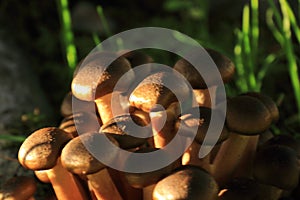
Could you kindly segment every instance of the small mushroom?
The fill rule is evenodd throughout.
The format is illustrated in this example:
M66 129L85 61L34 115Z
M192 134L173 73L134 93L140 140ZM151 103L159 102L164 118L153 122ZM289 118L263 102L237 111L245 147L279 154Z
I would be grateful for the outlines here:
M0 199L3 200L27 200L33 197L34 193L35 193L37 188L37 184L34 179L35 178L24 176L18 176L10 179L4 183L0 190Z
M214 107L216 104L215 99L216 101L216 92L217 86L216 84L217 76L206 77L208 82L205 82L203 78L195 68L188 61L184 59L179 59L174 66L174 69L180 73L186 78L193 88L194 94L199 105L199 106L210 107ZM233 77L235 71L235 67L233 63L230 59L216 51L211 49L206 49L207 52L212 59L215 63L219 71L223 81L225 83L229 82ZM199 60L199 66L203 65L199 59L200 58L194 58ZM209 86L212 93L210 94L207 88ZM207 63L206 61L202 63ZM209 96L212 95L212 98Z
M169 165L158 170L144 173L133 173L125 172L125 177L131 186L135 188L139 188L143 189L143 199L146 200L152 200L152 193L156 183L163 177L168 174L180 165L180 160L176 160L170 164ZM143 148L134 152L137 153L146 153L158 150L159 149L153 148ZM130 156L129 157L126 161L125 165L128 167L134 168L135 167L131 165L135 165L138 163L132 162L132 160ZM167 152L165 152L165 156L169 156ZM163 152L165 151L161 150L159 150ZM164 158L159 158L162 159Z
M48 127L37 130L33 133L24 141L19 150L18 157L20 164L24 167L28 169L35 170L47 170L47 175L49 179L58 198L63 200L66 199L81 199L85 200L89 198L84 191L82 185L80 185L79 180L61 166L60 157L61 151L65 144L69 142L72 138L69 134L62 130L54 127Z
M154 62L153 58L146 54L141 51L133 50L135 51L123 50L122 50L117 53L117 54L122 56L126 58L130 63L132 68L145 64L152 63Z
M147 122L135 115L125 114L127 115L120 115L115 117L110 120L100 128L100 132L106 133L108 134L112 137L117 140L121 148L126 150L136 148L146 143L148 139L144 136L150 135L151 129L147 127ZM136 133L141 133L139 134L143 137L137 137L131 135L136 135Z
M73 79L72 84L72 91L73 95L79 99L87 101L94 101L96 102L99 114L103 123L105 123L110 120L113 116L112 110L112 106L114 106L115 111L122 115L125 109L123 104L124 100L121 98L124 97L122 93L126 92L135 76L131 68L129 61L123 57L118 57L118 55L114 53L108 52L97 52L90 55L83 61L82 66ZM117 90L115 86L118 81L126 72L128 76L126 80L127 82L122 84L122 89L120 86ZM108 62L113 61L112 64Z
M108 199L121 200L122 198L120 194L112 180L106 168L106 166L93 156L90 151L85 147L88 146L93 149L100 148L108 148L104 146L99 147L99 142L101 145L101 140L104 140L106 136L105 134L95 133L86 133L80 136L75 138L71 141L63 148L61 158L63 166L69 171L75 174L82 175L86 175L88 180L97 199ZM116 156L116 150L113 151L106 155L108 160L113 161ZM118 143L112 138L108 138L115 146Z
M247 96L238 96L228 100L226 119L226 124L230 132L229 138L226 140L220 149L215 159L214 164L217 170L214 172L214 176L220 185L223 185L232 178L233 174L238 167L242 160L246 149L251 149L249 150L254 156L259 135L261 133L265 131L270 127L272 120L271 114L267 108L260 101L253 97ZM247 168L244 172L247 174L249 170ZM249 142L252 145L248 146Z
M212 176L202 169L197 167L193 166L186 165L176 170L172 173L159 181L156 185L153 192L153 200L216 200L218 195L219 188L216 182Z
M229 132L226 126L223 126L222 132L218 133L214 128L214 126L211 126L211 134L207 135L208 127L210 126L211 116L212 109L205 107L195 107L182 114L179 118L176 123L176 129L179 129L181 124L182 126L184 136L190 137L193 130L197 131L195 138L188 150L185 152L182 159L183 165L195 165L203 168L209 172L212 172L213 168L212 163L213 163L212 150L205 158L199 159L199 152L200 148L206 148L210 149L212 145L216 145L212 148L217 148L222 142L228 138ZM224 118L224 114L218 110L214 109L218 118ZM205 138L207 143L203 144L203 143ZM200 113L200 116L198 115L196 113Z
M255 179L259 182L263 184L272 186L272 195L277 194L271 199L277 199L281 196L282 190L291 190L295 188L298 184L299 174L299 166L296 152L290 148L282 145L272 145L270 146L266 146L260 149L256 154L253 165L253 175Z
M86 112L77 112L75 113L65 117L61 122L59 128L72 135L72 137L77 137L79 132L80 133L93 132L93 131L96 132L99 127L102 123L100 119L94 114L96 113Z

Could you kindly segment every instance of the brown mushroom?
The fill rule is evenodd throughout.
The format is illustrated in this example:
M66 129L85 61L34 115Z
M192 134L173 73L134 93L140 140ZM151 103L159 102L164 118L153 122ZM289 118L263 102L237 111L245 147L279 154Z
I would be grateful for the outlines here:
M105 149L109 148L106 146L99 146L103 140L107 139L105 134L95 133L86 133L74 139L67 144L63 149L61 157L62 164L66 169L75 174L86 175L88 180L97 199L110 199L121 200L122 198L120 194L112 180L106 168L106 166L93 156L89 149L86 148L87 146L97 151L98 148ZM110 153L106 154L106 159L109 163L114 160L116 156L117 151L113 149ZM109 138L113 145L117 145L117 142L113 138Z
M212 110L211 108L203 107L195 107L182 114L179 118L176 123L176 129L179 129L182 124L183 134L189 138L194 130L196 133L194 140L188 150L184 154L182 159L183 165L194 165L199 166L203 168L209 172L212 172L213 168L212 163L213 163L212 150L203 158L199 160L199 152L200 148L206 148L210 150L214 144L213 148L217 148L222 142L228 138L229 132L226 126L223 126L222 132L220 134L216 131L214 126L210 127L212 129L209 135L207 133L209 125L210 126L211 116L212 111L216 112L216 116L220 119L225 117L223 113L216 109ZM205 139L205 145L203 143Z
M66 143L70 141L72 138L69 134L62 130L54 127L48 127L37 130L33 133L24 141L19 150L18 157L19 161L23 167L33 170L47 170L47 175L51 183L56 194L59 199L89 199L78 179L66 170L61 166L60 158L60 154L62 149Z
M179 59L174 66L174 69L180 73L186 78L193 88L193 91L197 101L200 106L209 107L215 106L216 104L215 99L216 101L216 92L217 86L216 84L217 76L207 77L207 84L201 75L188 61L184 59ZM230 59L216 51L211 49L205 49L215 63L219 71L223 81L225 83L229 82L232 78L234 74L235 68L233 63ZM209 85L211 93L211 95L207 88ZM203 65L199 59L199 66ZM210 99L210 95L212 96ZM205 63L207 62L202 62Z
M261 183L267 185L265 186L271 190L270 194L273 198L267 197L264 199L278 199L283 191L281 190L290 190L294 189L298 185L299 173L299 165L296 152L290 148L282 145L267 145L259 150L256 155L254 160L253 167L253 175L256 180Z
M219 188L216 182L212 176L202 169L194 166L190 166L186 165L176 170L172 173L159 181L156 185L153 192L153 200L216 200L218 195Z
M105 123L110 120L113 116L112 110L112 106L114 106L114 110L120 114L124 113L125 108L123 104L124 102L122 93L126 92L135 76L127 59L123 57L118 57L118 55L114 53L106 52L97 52L90 55L83 61L81 69L77 73L72 82L72 91L73 95L79 99L87 101L95 101L97 105L98 111L100 115L102 122ZM120 86L117 90L115 86L118 81L126 72L128 76L126 79L127 82L122 84L122 89ZM125 107L129 106L125 102Z
M72 135L72 137L77 137L79 132L79 134L80 134L88 132L96 132L99 128L102 123L100 119L94 114L96 113L88 112L77 112L75 113L65 117L61 122L59 128Z
M258 138L259 134L267 130L271 124L272 120L271 114L267 108L260 101L255 98L248 96L239 96L229 99L227 107L226 124L230 132L229 138L224 142L217 155L214 162L216 169L214 173L214 176L220 185L223 185L232 178L234 172L241 161L248 144L251 141L251 151L255 153ZM255 140L249 140L251 137L255 137ZM249 173L247 170L245 173Z
M157 170L143 173L136 173L126 172L124 173L126 178L126 179L132 187L137 188L143 189L143 199L146 200L152 200L152 194L156 183L163 177L168 174L180 165L180 160L176 160L170 164L169 165ZM147 153L158 150L159 149L153 148L143 148L136 151L134 152L137 153ZM133 163L131 158L129 155L129 157L126 161L126 166L131 168L135 168L132 166L138 164L134 162ZM161 155L163 156L168 156L168 152L161 150L159 150L165 153L163 154ZM159 158L162 159L164 158Z
M0 199L3 200L27 200L33 197L34 193L35 193L37 188L37 184L34 178L25 176L17 176L10 179L4 183L0 190Z

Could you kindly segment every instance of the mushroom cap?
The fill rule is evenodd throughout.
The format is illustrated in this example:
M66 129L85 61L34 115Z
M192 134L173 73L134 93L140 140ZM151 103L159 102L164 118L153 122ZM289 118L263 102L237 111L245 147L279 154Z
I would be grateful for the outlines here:
M154 105L159 104L166 109L172 102L178 101L176 95L177 95L179 99L185 99L189 97L190 91L188 85L181 79L177 79L176 81L172 80L172 76L170 76L171 72L161 71L162 72L157 72L150 75L143 80L134 90L131 94L129 98L130 105L142 110L148 113ZM168 88L163 85L171 85L171 83L173 88L172 91Z
M76 111L77 112L81 111L86 112L91 112L96 111L95 106L96 106L95 102L84 101L80 100L72 95L72 92L68 92L65 96L62 102L60 110L62 116L66 117L72 114L73 114L72 106L73 102L72 101L74 100L76 104L74 105L79 106L81 107L79 109L77 106ZM91 110L92 109L94 110Z
M117 140L120 146L120 148L125 149L129 149L138 147L146 143L148 138L144 137L135 137L130 134L135 133L140 133L141 135L146 134L150 134L151 130L151 128L150 127L146 127L147 123L142 119L140 117L133 115L128 114L124 115L121 115L117 116L110 120L100 128L100 132L102 132L108 134L112 137ZM131 124L132 122L136 124L138 126L132 126Z
M107 135L99 133L92 132L90 133L86 133L80 136L73 139L63 148L61 157L62 165L69 171L76 174L92 174L97 172L106 167L106 166L97 159L92 154L86 147L87 144L91 148L108 148L104 146L99 147L99 142L104 139ZM112 160L116 158L116 152L114 148L110 154L106 155L107 157L106 159ZM116 141L112 138L108 137L108 138L114 145L118 145Z
M10 179L6 182L4 184L1 188L0 191L0 199L7 200L13 199L20 200L27 200L34 195L35 192L37 188L37 184L34 179L35 178L24 176L18 176Z
M253 175L256 180L264 184L271 185L277 187L281 189L290 190L296 187L298 183L299 175L299 166L297 156L294 150L290 148L280 145L273 145L269 146L266 146L260 149L256 154L253 165Z
M258 92L248 92L243 95L247 95L256 98L262 102L268 109L271 114L273 121L273 122L277 122L279 119L279 111L277 106L275 102L268 96Z
M258 200L259 192L259 183L256 181L252 179L248 178L236 178L232 180L231 180L225 188L224 190L219 193L219 199L222 200L242 200L240 199L247 200Z
M18 153L18 158L21 165L26 168L33 170L40 170L49 169L55 166L58 158L64 145L72 139L71 135L64 131L58 128L52 127L43 128L38 130L33 133L28 137L26 139L21 146Z
M288 147L292 149L296 152L297 156L299 156L300 158L300 145L299 141L295 139L292 135L286 134L279 134L281 135L276 135L274 136L265 143L264 146L278 145L282 145Z
M140 51L135 50L133 51L126 50L122 50L117 53L119 55L121 55L127 59L130 63L132 68L136 67L137 66L149 63L153 63L154 62L153 58L146 54Z
M189 166L187 165L180 168L171 174L159 181L156 185L153 192L153 200L213 200L217 199L219 188L216 182L212 176L202 169L194 166Z
M173 171L176 166L178 160L176 160L169 165L158 170L153 171L144 173L133 173L125 172L124 174L126 179L131 186L135 188L143 188L156 183L163 177ZM158 148L153 148L150 147L141 149L135 151L135 153L146 153L154 151L159 150ZM135 165L138 163L132 162L131 156L126 160L125 165L130 166L131 168L135 167L131 165ZM167 152L165 152L165 156L169 156Z
M194 107L185 113L187 113L188 114L183 114L177 121L175 126L176 126L177 131L181 122L183 127L184 133L182 134L187 134L188 137L189 133L189 130L192 129L193 131L193 127L198 127L197 132L195 139L199 144L202 144L205 138L206 138L207 145L212 144L214 144L219 133L218 134L215 130L214 132L214 126L211 126L212 132L214 134L206 135L207 131L210 124L212 108L202 107ZM229 132L226 126L224 124L221 134L219 135L217 143L220 143L227 139L229 135ZM217 114L217 117L224 118L225 118L224 114L221 111L215 110ZM195 113L200 113L200 118L196 115L195 117Z
M61 123L59 127L61 129L69 133L74 137L78 137L78 131L79 133L94 132L98 131L99 128L102 123L100 118L96 118L98 117L94 114L96 113L82 112L78 112L64 118ZM75 124L76 122L76 126Z
M126 72L129 72L129 76L126 83L122 84L123 88L119 87L120 92L124 92L128 89L131 82L134 78L134 71L129 71L131 68L129 61L123 57L118 57L118 55L114 53L108 52L97 52L87 56L87 58L82 62L83 67L78 70L76 75L73 79L71 87L72 87L72 92L74 96L81 100L89 101L93 101L93 100L110 93L113 92L115 85L118 81ZM109 60L113 60L113 62L109 64ZM105 69L106 65L108 67Z
M261 133L267 130L270 126L272 122L272 117L269 111L264 104L260 102L260 101L253 97L247 96L237 96L227 101L227 106L226 123L229 130L240 134L247 135L256 135Z
M48 170L35 170L34 173L37 178L41 181L45 183L50 183L50 180L47 173Z
M216 79L217 81L217 76L215 76L207 77L207 82L205 82L203 78L196 68L195 68L186 60L182 58L176 62L173 68L183 75L188 81L194 89L205 89L209 86L212 86L217 84ZM215 63L219 71L223 81L225 83L232 79L233 76L235 71L235 67L233 63L230 59L216 51L211 49L206 49L207 52ZM203 65L199 59L199 66ZM198 59L200 58L195 58Z

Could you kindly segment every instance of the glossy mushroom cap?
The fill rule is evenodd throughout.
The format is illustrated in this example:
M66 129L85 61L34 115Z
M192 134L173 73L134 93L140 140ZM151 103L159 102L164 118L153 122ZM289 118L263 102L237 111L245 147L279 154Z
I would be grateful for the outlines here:
M49 127L47 128L43 128L38 130L33 133L24 141L19 150L18 157L20 164L24 167L33 170L40 170L49 169L55 166L57 162L57 159L60 155L62 149L66 143L72 139L71 135L64 131L60 129L53 127Z
M90 55L83 61L82 66L78 71L72 82L72 92L74 96L81 100L92 101L97 98L113 92L114 86L123 75L131 69L130 63L123 57L118 57L118 55L114 53L106 52L97 52ZM134 80L134 74L132 70L131 72L127 82L123 84L123 88L119 88L123 92L127 90L132 80ZM113 61L112 63L108 63L111 58ZM95 91L95 97L93 95Z
M205 89L209 86L217 85L216 84L217 76L215 77L207 77L207 83L206 83L201 75L188 61L184 59L180 59L175 63L174 68L176 70L184 76L188 81L194 89ZM210 49L206 49L209 55L215 63L219 71L223 81L225 83L231 80L233 76L235 71L235 67L233 63L230 59L216 51ZM200 68L202 64L200 60L199 61ZM207 63L208 62L204 62L202 63Z
M107 136L105 134L97 133L86 133L82 135L73 139L63 148L61 156L62 165L69 171L76 174L92 174L97 172L106 167L106 166L97 159L92 154L86 147L87 146L90 148L95 150L96 152L102 148L106 149L108 146L99 146L105 138L103 138ZM109 159L111 161L116 158L116 149L112 148L111 154L107 154L105 160ZM112 145L117 145L117 142L112 138L107 138L114 144Z
M216 200L218 195L219 188L216 182L212 176L202 169L197 167L191 166L183 166L171 174L159 181L156 185L153 192L153 200Z
M100 132L102 132L108 134L118 141L120 148L125 149L129 149L138 147L146 143L147 141L147 137L135 137L131 135L138 132L141 136L150 134L151 130L150 126L146 128L147 124L144 120L137 116L127 114L129 115L124 115L116 116L101 127ZM131 124L134 123L136 124Z
M190 133L190 130L194 130L194 128L197 128L197 133L195 139L199 144L202 144L205 138L206 138L207 145L214 144L216 140L216 136L217 138L218 136L217 143L220 143L227 139L229 135L229 132L226 126L224 124L222 131L220 135L217 131L214 131L214 126L209 127L212 129L212 134L208 135L206 134L209 126L210 126L211 116L212 109L205 107L194 107L186 112L186 115L185 113L177 120L176 125L176 129L178 130L180 126L181 122L182 124L183 134L186 134L188 137ZM219 119L224 118L225 120L225 115L220 112L221 111L215 110ZM199 116L197 117L196 113L200 114L200 119Z
M271 145L260 149L257 153L254 160L253 169L253 174L255 179L261 183L271 185L284 190L290 190L296 187L298 183L299 175L299 166L297 156L295 152L290 148L280 145Z
M100 119L94 114L96 113L82 112L78 112L64 118L61 123L59 127L61 129L69 133L74 137L76 137L78 136L78 132L80 133L93 132L97 132L99 128L102 123Z
M273 122L277 122L279 119L279 111L277 106L275 102L268 96L261 93L255 92L250 92L243 94L249 96L256 98L262 102L268 109L271 114Z
M163 71L161 72L154 73L144 79L134 90L129 97L130 105L146 112L149 112L154 105L159 104L166 109L172 102L178 101L175 94L181 99L185 99L189 97L190 91L188 86L183 80L179 79L174 81L170 75L172 74L171 72ZM163 85L173 84L172 85L174 89L173 91Z
M1 188L0 191L0 199L7 200L27 200L33 196L37 188L37 185L34 179L35 178L23 176L18 176L8 180Z
M232 180L228 183L228 184L219 194L219 199L222 200L242 200L240 199L247 200L262 200L264 199L259 199L259 194L260 190L258 182L252 179L246 178L236 178Z
M125 177L128 182L132 187L137 188L143 188L156 183L157 182L163 177L168 174L172 172L178 165L179 160L176 160L169 165L160 169L154 171L143 173L133 173L125 172ZM157 148L145 148L135 151L135 153L146 153L158 150ZM133 162L132 157L129 157L126 161L125 165L127 165L127 167L134 168L137 163ZM166 151L164 156L168 156L168 154ZM161 151L163 151L163 150L159 150Z
M249 135L254 135L259 134L267 130L270 126L272 122L272 117L269 111L264 104L260 102L260 101L253 97L247 96L237 96L227 101L227 108L226 123L229 130L240 134Z

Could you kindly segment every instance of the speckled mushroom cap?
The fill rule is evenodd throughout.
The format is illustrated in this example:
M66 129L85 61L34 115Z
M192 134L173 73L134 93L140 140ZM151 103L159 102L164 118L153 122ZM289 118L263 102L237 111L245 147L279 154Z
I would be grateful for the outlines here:
M206 89L208 85L211 86L216 84L217 77L207 77L207 84L197 70L186 60L182 58L175 63L174 68L176 70L180 73L190 82L191 86L195 89ZM233 63L230 59L216 51L210 49L206 49L207 52L215 63L219 71L223 81L225 83L229 82L232 78L234 74L235 70L235 67ZM202 64L203 65L199 59L199 66L200 68ZM208 62L204 62L202 63L206 63Z
M37 184L34 178L25 176L18 176L10 179L6 182L4 184L1 188L0 191L0 199L3 200L27 200L33 196L37 188Z
M141 136L145 135L146 134L150 134L151 130L150 126L146 127L147 126L147 122L146 122L139 117L134 115L126 114L128 115L120 115L115 117L109 121L100 128L100 132L102 132L108 134L117 140L120 146L120 148L125 149L129 149L138 147L146 143L147 141L147 137L136 137L132 136L132 134L140 133ZM135 123L136 126L133 126L132 123Z
M102 124L101 119L96 117L95 113L85 112L78 112L64 118L61 123L59 127L61 129L69 133L74 137L76 137L78 136L78 132L82 134L82 133L91 132L97 132L101 124Z
M253 97L248 96L239 96L232 98L227 101L227 106L226 123L229 130L240 134L247 135L254 135L262 133L268 129L272 122L272 117L269 111L266 106L257 99Z
M123 57L118 57L117 54L109 52L97 52L90 55L83 61L82 66L78 71L76 75L73 79L71 87L72 87L72 92L74 96L81 100L91 101L97 98L103 96L112 92L117 81L127 72L131 69L129 61ZM134 80L134 75L133 71L131 71L127 82L122 84L123 88L119 88L121 92L125 92L128 88L132 80ZM110 64L108 63L110 59L115 60ZM93 96L93 92L95 92L95 98ZM106 65L108 67L105 69Z
M159 104L166 109L172 102L178 101L175 94L181 99L185 99L189 97L190 91L188 85L183 80L179 79L175 81L170 78L170 72L164 71L160 71L162 72L157 72L152 74L144 79L134 90L129 97L130 105L142 110L148 113L155 104ZM171 83L173 87L172 91L163 85L167 85Z
M197 133L195 139L198 143L202 144L205 138L206 138L207 145L212 144L214 144L216 140L215 138L218 137L217 143L218 143L222 142L228 138L229 134L229 132L226 126L224 125L221 133L220 134L215 131L214 130L214 126L209 127L212 129L212 134L208 135L206 134L211 120L211 114L212 110L211 108L203 107L193 107L193 108L187 111L177 120L176 125L176 129L178 130L182 122L182 126L183 134L189 135L190 130L193 130L193 128L197 128ZM224 113L223 115L221 111L215 110L218 118L225 118ZM199 117L196 113L200 113L200 119Z
M33 133L28 137L26 139L21 146L19 150L18 157L20 164L24 167L33 170L40 170L49 169L55 166L57 162L57 159L60 155L62 149L68 141L69 142L72 138L72 136L66 132L58 128L52 127L43 128L38 130Z
M219 194L219 199L222 200L242 200L240 199L247 200L262 200L264 199L259 199L259 183L256 181L252 179L248 178L236 178L232 180L231 180L227 185Z
M97 159L92 154L86 147L87 144L91 149L98 148L108 148L104 146L99 146L101 140L105 139L106 135L105 134L90 132L92 133L86 133L76 138L72 139L63 149L61 157L62 165L69 171L76 174L92 174L97 172L106 167L106 166ZM112 148L111 154L107 154L105 160L109 159L111 161L116 158L116 149ZM118 145L116 141L112 138L108 138L114 145Z
M262 102L268 109L271 114L273 122L277 122L279 119L279 111L277 106L275 102L268 96L261 93L255 92L248 92L242 95L247 95L256 98Z
M160 169L154 171L143 173L133 173L125 172L124 174L126 179L131 186L135 188L143 188L156 183L157 182L163 177L170 173L177 167L178 163L179 160L176 160L169 165ZM146 148L140 149L134 152L135 153L146 153L158 150L160 149L155 148L151 148L150 147ZM130 168L133 169L137 163L132 160L132 157L128 156L130 157L125 161L125 165ZM168 156L167 152L163 150L159 150L166 153L160 155L164 156ZM151 162L155 162L157 161L153 161ZM162 159L164 158L159 158Z
M299 166L296 152L290 148L280 145L271 145L260 149L256 154L253 165L253 175L256 180L264 184L270 185L286 190L290 190L296 187L298 183L299 175Z
M194 166L183 166L171 174L159 181L156 185L153 192L153 200L216 200L218 195L219 188L216 182L212 176L202 169Z

